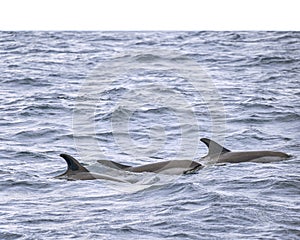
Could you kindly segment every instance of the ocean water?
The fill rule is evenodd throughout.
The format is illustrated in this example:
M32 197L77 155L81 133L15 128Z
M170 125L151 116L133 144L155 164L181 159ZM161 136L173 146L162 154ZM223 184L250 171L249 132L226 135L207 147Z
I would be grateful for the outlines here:
M0 32L0 111L0 239L300 239L300 32ZM104 173L109 170L96 163L96 159L105 159L131 165L136 165L165 160L185 159L199 161L207 152L205 145L198 141L202 137L208 137L219 141L228 148L234 150L253 150L264 149L282 151L292 155L290 159L280 162L262 164L256 163L244 163L220 165L208 165L195 174L180 176L165 176L161 174L133 174L129 176L122 172L112 173L118 177L125 175L133 181L123 184L117 184L107 180L83 181L68 181L53 178L66 170L66 164L59 154L66 153L73 155L88 168L96 172Z

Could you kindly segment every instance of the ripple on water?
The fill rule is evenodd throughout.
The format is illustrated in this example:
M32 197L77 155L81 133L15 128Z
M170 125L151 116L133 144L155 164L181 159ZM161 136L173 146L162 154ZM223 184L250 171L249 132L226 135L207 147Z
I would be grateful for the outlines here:
M0 32L0 68L1 72L0 107L1 112L0 151L1 164L0 196L0 239L66 239L134 239L140 236L145 239L297 239L300 233L299 208L299 113L299 33L294 32L67 32ZM69 153L84 161L84 157L80 156L74 143L73 112L78 103L89 105L92 100L96 102L93 118L95 122L95 135L100 148L96 152L112 160L134 164L175 158L181 146L181 136L197 132L203 137L212 135L210 111L205 100L183 77L174 76L174 71L140 71L117 76L111 86L104 86L98 97L92 94L77 96L83 83L99 64L116 59L114 53L127 53L120 56L125 62L161 63L166 60L177 64L187 58L195 60L209 75L217 88L226 110L227 126L225 131L226 147L236 150L277 149L293 154L293 158L285 162L265 164L247 163L205 167L196 174L178 177L174 182L137 191L133 183L131 192L122 192L105 181L63 181L52 178L66 170L66 164L58 155L63 152ZM153 94L157 103L161 103L159 97L168 96L173 92L180 94L190 105L199 125L178 123L177 115L186 116L190 114L181 102L171 108L161 104L155 105L143 98L140 89L147 90L154 83ZM163 128L167 137L161 142L164 147L150 157L146 151L139 157L135 155L136 145L146 146L152 141L150 129L156 137ZM126 151L116 144L116 137L128 133L122 129L114 129L111 124L112 117L120 124L124 122L124 116L128 116L130 151ZM182 53L177 58L147 53L154 47ZM203 156L208 150L199 143L196 156ZM129 55L131 50L146 53ZM114 73L110 73L106 78L116 77ZM124 96L132 98L122 103ZM170 104L175 100L170 96ZM161 130L153 126L162 126ZM142 109L134 109L138 105Z

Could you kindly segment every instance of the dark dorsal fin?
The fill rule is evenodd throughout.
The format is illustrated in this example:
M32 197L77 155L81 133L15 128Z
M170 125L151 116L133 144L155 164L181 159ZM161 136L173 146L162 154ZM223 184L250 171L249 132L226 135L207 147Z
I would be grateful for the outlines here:
M113 161L105 160L99 160L96 162L98 162L105 166L116 169L124 169L132 167L130 166L118 163Z
M200 140L207 146L209 150L208 155L220 154L228 152L230 152L230 150L225 148L214 141L207 138L201 138Z
M67 163L68 167L67 171L66 172L66 173L70 171L74 171L89 172L86 168L81 165L75 158L67 154L60 154L61 157L64 158Z

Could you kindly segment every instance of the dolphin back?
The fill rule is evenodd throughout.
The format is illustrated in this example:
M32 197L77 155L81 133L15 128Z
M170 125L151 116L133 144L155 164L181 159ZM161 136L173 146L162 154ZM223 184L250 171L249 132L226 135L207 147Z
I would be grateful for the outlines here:
M224 147L212 140L207 138L202 138L200 139L208 148L208 156L217 154L219 154L217 155L226 153L231 152L230 150Z
M107 167L109 167L115 169L120 169L124 170L131 167L131 166L118 163L113 161L107 160L98 160L97 162Z
M70 171L74 171L89 172L86 168L81 165L75 158L67 154L60 154L61 157L67 162L68 168L66 173Z

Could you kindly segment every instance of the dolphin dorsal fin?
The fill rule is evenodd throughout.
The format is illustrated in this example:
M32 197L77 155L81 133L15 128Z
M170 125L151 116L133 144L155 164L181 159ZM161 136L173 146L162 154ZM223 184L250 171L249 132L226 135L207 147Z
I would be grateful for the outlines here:
M65 172L74 171L89 172L86 168L81 165L75 158L67 154L60 154L61 157L64 158L67 163L68 167L67 171Z
M107 167L113 168L116 169L123 169L130 168L131 166L118 163L113 161L105 160L98 160L97 162Z
M208 156L211 155L220 154L230 152L230 150L225 148L214 141L210 139L206 138L201 138L200 140L208 147L209 153L208 151Z

